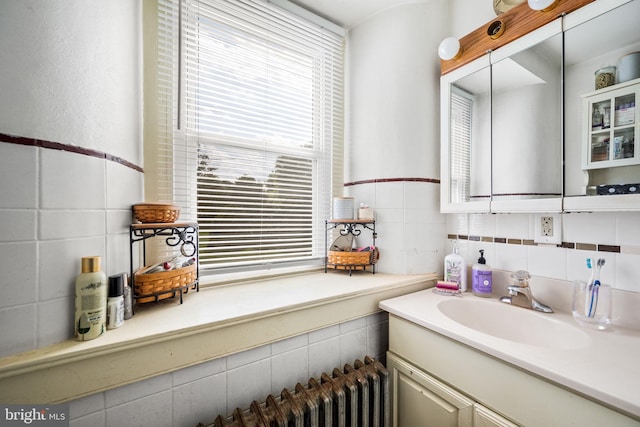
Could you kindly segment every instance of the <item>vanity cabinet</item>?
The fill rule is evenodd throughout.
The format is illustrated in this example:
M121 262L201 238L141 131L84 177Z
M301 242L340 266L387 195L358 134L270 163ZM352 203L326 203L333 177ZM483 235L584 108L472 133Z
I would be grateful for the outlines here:
M522 426L533 427L566 426L600 427L605 426L638 426L639 422L619 412L523 369L394 314L389 315L389 351L387 355L387 365L391 375L392 397L392 418L394 427L439 426Z
M588 93L583 96L584 125L582 130L584 131L582 156L584 169L592 169L624 166L640 164L640 154L634 145L639 129L638 111L640 111L636 106L640 92L640 79L637 79Z
M500 415L476 402L397 356L389 351L387 355L387 367L390 373L392 387L393 417L392 426L397 427L439 426L482 427L515 427L516 425Z

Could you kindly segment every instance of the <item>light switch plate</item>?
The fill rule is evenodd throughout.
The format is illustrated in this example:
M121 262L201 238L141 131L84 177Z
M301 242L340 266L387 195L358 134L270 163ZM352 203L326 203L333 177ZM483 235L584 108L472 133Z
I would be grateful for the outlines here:
M536 214L534 219L535 225L534 230L534 242L544 244L562 244L562 217L560 214L544 213L542 214Z

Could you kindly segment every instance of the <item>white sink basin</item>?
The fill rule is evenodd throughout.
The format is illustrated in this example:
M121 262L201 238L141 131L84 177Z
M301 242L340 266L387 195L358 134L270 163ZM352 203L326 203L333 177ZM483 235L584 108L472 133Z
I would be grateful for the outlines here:
M590 344L591 339L586 333L577 327L554 318L554 314L545 314L524 308L512 306L493 300L485 300L469 298L453 298L438 303L438 309L447 317L460 324L479 332L510 341L541 347L565 349L569 350L582 348Z

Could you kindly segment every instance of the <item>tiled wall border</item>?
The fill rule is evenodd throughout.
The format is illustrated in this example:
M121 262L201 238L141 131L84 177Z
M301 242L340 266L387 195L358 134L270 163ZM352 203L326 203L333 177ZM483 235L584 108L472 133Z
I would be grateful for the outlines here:
M492 243L496 243L531 246L537 246L539 245L530 239L507 238L486 236L474 236L464 235L448 234L447 238L451 240L463 240ZM592 251L618 253L636 253L636 251L630 251L622 250L622 246L594 243L572 242L563 242L560 244L555 246L567 249L572 249Z
M343 183L344 187L346 187L364 184L377 183L400 182L424 182L431 183L440 184L440 179L428 178L414 178L409 177L405 178L377 178Z
M60 150L69 152L112 161L139 172L144 173L143 168L122 158L106 153L100 151L72 145L55 142L0 133L0 142L37 147L48 149Z

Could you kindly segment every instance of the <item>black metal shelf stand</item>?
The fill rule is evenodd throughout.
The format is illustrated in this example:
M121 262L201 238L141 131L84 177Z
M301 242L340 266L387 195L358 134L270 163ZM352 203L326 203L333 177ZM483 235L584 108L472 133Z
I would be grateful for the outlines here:
M341 264L329 263L328 258L328 235L330 231L341 227L339 230L340 235L345 236L350 234L355 237L360 236L364 229L370 230L372 235L372 246L375 247L375 243L377 236L375 225L375 220L340 220L333 219L329 220L325 220L325 274L328 270L328 266L339 267L344 270L348 270L350 277L353 270L362 267L365 271L367 266L372 266L372 274L375 274L375 263L373 259L372 262L364 264Z
M196 258L196 278L194 282L171 290L142 295L134 295L134 299L148 298L154 297L157 303L159 296L172 293L172 297L179 293L181 304L183 301L183 293L187 293L190 289L194 289L199 293L199 278L198 237L199 227L197 222L181 222L179 223L143 223L130 225L130 261L131 287L135 290L135 280L133 254L134 243L142 242L142 263L146 266L146 241L150 238L160 236L166 236L165 242L167 246L174 247L180 246L180 250L183 256Z

